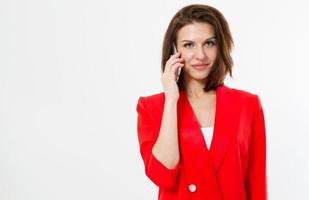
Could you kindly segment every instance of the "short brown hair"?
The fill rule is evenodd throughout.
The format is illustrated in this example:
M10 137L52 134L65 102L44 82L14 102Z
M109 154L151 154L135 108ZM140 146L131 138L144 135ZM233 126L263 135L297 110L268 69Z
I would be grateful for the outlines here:
M166 62L170 57L173 51L173 42L177 43L176 42L176 37L177 33L180 29L186 25L191 24L195 22L204 22L209 24L213 27L218 47L217 50L217 58L208 76L207 80L205 84L204 91L209 91L215 89L219 86L224 84L224 79L228 73L232 78L232 72L233 60L231 56L231 52L233 44L233 40L230 32L228 24L224 17L222 13L215 8L207 5L197 4L192 4L184 7L176 13L170 22L164 37L163 44L161 66L162 74L164 71ZM177 83L180 90L184 89L184 82L182 70L179 79Z

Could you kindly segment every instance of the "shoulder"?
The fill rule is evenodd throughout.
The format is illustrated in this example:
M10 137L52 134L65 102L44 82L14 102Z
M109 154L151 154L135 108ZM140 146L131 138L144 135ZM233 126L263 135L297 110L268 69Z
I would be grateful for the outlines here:
M236 88L229 87L227 86L223 86L224 90L225 90L235 97L238 98L236 97L241 98L254 98L258 95L257 94L244 90Z
M142 96L138 97L141 98L146 101L153 101L160 100L164 100L165 96L164 97L164 92L159 92L161 93L148 94L150 95Z
M244 90L236 88L229 87L224 85L221 89L222 93L222 97L223 96L236 102L236 103L243 104L247 104L256 105L260 103L259 97L258 94Z
M165 97L164 92L159 92L161 93L156 93L144 96L140 96L138 99L137 106L136 108L138 112L141 109L151 108L154 109L159 109L164 106Z

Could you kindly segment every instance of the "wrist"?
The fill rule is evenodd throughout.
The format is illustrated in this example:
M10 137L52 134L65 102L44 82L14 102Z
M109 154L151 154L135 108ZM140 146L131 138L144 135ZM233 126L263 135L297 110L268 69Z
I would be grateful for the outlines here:
M173 105L177 104L178 99L174 98L166 98L165 100L165 104Z

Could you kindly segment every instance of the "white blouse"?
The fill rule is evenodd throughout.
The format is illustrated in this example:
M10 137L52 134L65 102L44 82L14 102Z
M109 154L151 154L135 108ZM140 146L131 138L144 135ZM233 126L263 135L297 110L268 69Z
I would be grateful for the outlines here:
M209 150L213 136L213 132L214 128L213 126L209 127L202 127L201 129L204 136L204 140L205 139L208 150Z

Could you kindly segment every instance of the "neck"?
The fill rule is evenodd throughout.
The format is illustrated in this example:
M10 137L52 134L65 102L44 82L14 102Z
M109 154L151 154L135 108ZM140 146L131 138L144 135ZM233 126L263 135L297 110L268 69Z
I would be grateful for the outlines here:
M208 92L205 92L203 88L205 87L205 80L200 80L190 79L185 81L185 85L184 90L187 96L187 97L192 98L199 98L206 94Z

